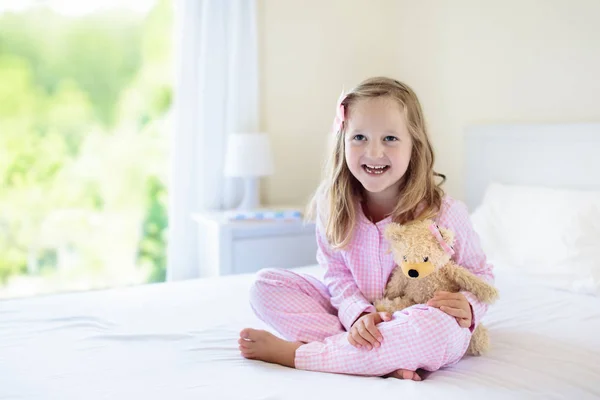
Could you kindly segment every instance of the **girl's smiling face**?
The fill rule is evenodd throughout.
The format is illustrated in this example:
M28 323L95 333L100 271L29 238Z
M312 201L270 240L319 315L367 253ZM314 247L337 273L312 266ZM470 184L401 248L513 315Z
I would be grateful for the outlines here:
M351 107L348 117L348 125L345 135L345 158L347 166L355 178L361 183L367 194L382 195L398 195L401 181L407 170L412 152L412 139L407 127L405 115L400 104L391 98L386 96L382 97L360 99Z

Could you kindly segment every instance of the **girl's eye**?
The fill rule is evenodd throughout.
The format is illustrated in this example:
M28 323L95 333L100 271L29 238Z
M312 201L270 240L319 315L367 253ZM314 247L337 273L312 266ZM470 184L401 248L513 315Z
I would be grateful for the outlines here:
M364 135L360 134L358 134L354 136L354 140L356 140L361 141L366 139Z
M423 261L426 262L428 262L428 257L424 257Z
M393 136L386 136L384 139L384 141L397 141L398 139L397 137Z

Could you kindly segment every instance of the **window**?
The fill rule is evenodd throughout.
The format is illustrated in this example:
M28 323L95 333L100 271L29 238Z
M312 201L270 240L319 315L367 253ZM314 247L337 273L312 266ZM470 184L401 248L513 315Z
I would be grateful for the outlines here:
M106 0L33 1L0 2L0 297L17 297L62 291L85 290L162 281L165 276L166 259L168 140L172 89L171 0L124 0L111 2Z

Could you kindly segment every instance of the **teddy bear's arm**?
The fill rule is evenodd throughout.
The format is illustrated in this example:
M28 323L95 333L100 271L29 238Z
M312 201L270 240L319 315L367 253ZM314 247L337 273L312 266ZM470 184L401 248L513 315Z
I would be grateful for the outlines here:
M392 273L384 292L384 296L391 299L403 296L407 285L407 279L402 272L401 268L397 266Z
M481 301L488 303L492 303L498 296L497 289L472 273L464 268L454 264L449 264L444 269L445 273L450 280L455 282L463 289L472 293Z

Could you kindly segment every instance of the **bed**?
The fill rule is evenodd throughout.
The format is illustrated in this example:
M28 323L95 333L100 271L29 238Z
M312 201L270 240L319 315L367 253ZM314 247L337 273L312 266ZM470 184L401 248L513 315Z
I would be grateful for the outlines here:
M331 398L360 399L369 398L518 399L600 399L600 297L546 286L532 278L515 272L517 268L492 259L495 265L496 282L502 296L483 319L489 329L493 346L489 354L481 357L466 357L455 366L432 373L424 382L418 382L306 372L244 359L239 354L236 341L240 330L246 326L267 328L253 314L248 304L248 292L253 275L240 275L156 284L100 291L54 295L0 302L0 399L310 399ZM500 168L494 155L500 150L514 151L515 140L523 139L523 152L531 159L554 161L552 151L562 151L560 155L571 154L565 168L575 171L585 164L588 178L574 183L589 189L600 189L600 166L589 149L600 144L600 125L535 126L485 126L471 128L467 134L467 187L469 207L474 210L483 199L488 182L495 181L565 186L574 182L557 177L552 181L533 163L527 168L516 161L519 174ZM547 146L549 153L537 153L539 144L550 138L563 146ZM313 264L296 270L321 276L323 271Z

